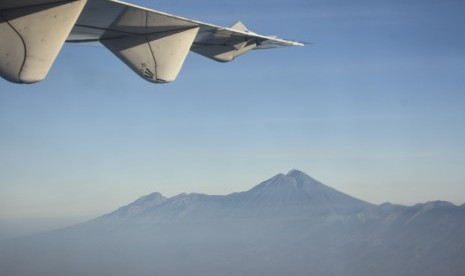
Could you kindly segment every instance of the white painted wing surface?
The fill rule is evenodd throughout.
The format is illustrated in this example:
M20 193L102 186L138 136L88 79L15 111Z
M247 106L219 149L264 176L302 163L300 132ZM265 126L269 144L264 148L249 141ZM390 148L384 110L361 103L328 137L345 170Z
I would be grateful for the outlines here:
M285 40L272 36L265 36L249 31L240 21L228 28L181 17L115 0L2 0L0 4L0 76L15 83L33 83L45 78L64 41L78 43L97 42L106 47L145 80L156 83L167 83L175 80L190 50L213 60L223 62L231 61L236 57L251 50L289 46L303 46L302 43Z
M280 39L275 37L260 35L250 31L240 22L228 28L189 19L115 0L89 0L84 10L75 25L69 37L67 42L99 42L109 49L146 80L159 83L170 82L175 79L189 50L217 61L224 62L232 61L236 57L251 50L288 46L303 46L302 43ZM132 42L138 47L131 47L131 51L125 51L121 48L128 48ZM165 42L160 45L156 42L159 37L164 37ZM168 47L169 51L162 51L163 47ZM179 46L181 39L184 46Z
M47 0L0 0L0 76L9 81L16 83L34 83L43 80L47 75L53 63L80 14L86 4L86 0L67 1Z
M203 44L210 45L220 45L227 42L231 43L238 41L256 40L258 49L264 48L290 46L305 46L301 42L285 40L274 36L265 36L249 31L240 21L230 27L224 27L198 21L178 16L116 0L89 0L85 8L70 35L67 41L78 42L94 41L104 38L130 34L148 34L161 31L174 30L181 28L196 27L200 28L194 42L198 46Z

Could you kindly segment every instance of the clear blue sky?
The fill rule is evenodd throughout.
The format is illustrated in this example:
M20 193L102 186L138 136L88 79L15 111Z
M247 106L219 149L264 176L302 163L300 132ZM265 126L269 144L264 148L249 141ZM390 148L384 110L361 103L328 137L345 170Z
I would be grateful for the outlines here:
M391 202L405 204L441 199L463 205L465 197L465 1L356 1L328 0L219 1L205 0L183 1L139 1L133 3L219 25L229 25L240 19L255 32L315 43L302 48L290 48L252 52L228 64L222 65L191 53L176 82L168 85L156 85L145 82L102 47L65 45L46 81L32 85L14 85L0 79L0 221L14 220L92 217L110 211L147 193L158 191L168 196L183 192L222 194L248 189L274 174L296 168L337 189L373 203Z

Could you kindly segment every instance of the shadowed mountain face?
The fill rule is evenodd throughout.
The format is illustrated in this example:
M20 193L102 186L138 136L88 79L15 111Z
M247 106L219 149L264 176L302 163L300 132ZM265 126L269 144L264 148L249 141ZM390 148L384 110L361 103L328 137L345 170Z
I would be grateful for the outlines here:
M390 204L374 205L357 199L328 187L301 172L294 170L285 175L280 174L260 184L248 191L222 196L213 196L201 194L182 194L167 199L158 193L144 196L126 206L87 223L48 233L0 244L0 275L204 275L410 275L465 275L465 205L459 207L447 202L435 201L409 207Z

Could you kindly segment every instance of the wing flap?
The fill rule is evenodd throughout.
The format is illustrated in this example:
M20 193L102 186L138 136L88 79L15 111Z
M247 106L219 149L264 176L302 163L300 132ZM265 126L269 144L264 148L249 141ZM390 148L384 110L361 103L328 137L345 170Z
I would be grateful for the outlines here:
M101 39L101 43L117 56L135 72L146 80L155 83L167 83L175 80L183 64L198 30L198 27L192 29L159 32L152 34L132 36L125 36L118 38Z
M84 6L86 0L49 2L51 1L28 1L22 0L15 3L8 1L0 4L0 35L1 39L0 50L0 75L7 80L17 83L31 83L43 80L46 76Z

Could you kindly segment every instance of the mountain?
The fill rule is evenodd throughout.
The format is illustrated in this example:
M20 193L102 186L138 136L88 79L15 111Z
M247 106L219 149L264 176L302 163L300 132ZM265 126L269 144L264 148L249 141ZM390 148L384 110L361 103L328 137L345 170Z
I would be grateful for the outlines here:
M157 193L145 196L126 206L95 220L94 223L105 222L145 221L155 223L163 221L184 221L194 220L263 218L267 217L280 218L307 218L313 216L318 212L326 214L332 212L339 212L339 213L360 211L373 205L340 192L317 181L304 173L297 170L292 170L287 175L279 174L259 184L248 191L230 194L225 196L198 194L181 194L168 199Z
M0 275L48 275L76 275L203 275L296 275L348 276L357 275L431 275L465 276L465 206L456 206L448 202L436 201L407 206L389 204L375 205L355 198L322 184L304 173L294 169L286 174L279 174L246 191L227 195L183 194L168 198L158 193L152 193L114 211L86 223L47 233L0 244Z

